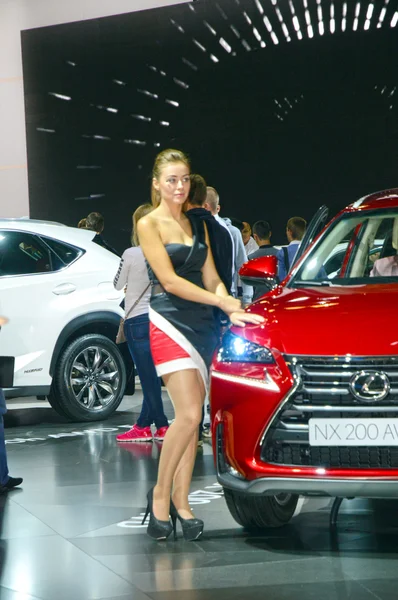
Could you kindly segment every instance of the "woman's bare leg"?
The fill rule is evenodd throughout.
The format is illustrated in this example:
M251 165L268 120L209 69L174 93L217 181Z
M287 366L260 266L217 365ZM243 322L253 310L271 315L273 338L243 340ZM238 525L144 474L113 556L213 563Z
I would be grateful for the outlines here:
M185 482L182 487L187 488L186 482L189 478L188 488L190 483L195 455L193 451L193 440L197 438L197 431L202 418L203 390L199 383L196 369L187 369L163 376L168 392L174 406L175 414L175 420L169 428L163 442L159 464L157 484L154 489L154 513L157 519L167 521L169 517L170 496L176 471L179 470L178 480ZM180 463L189 446L190 449L180 468Z
M193 517L189 504L188 498L197 451L198 443L198 426L188 446L179 463L174 476L172 495L173 502L182 518L188 519ZM205 396L205 389L203 380L198 371L196 371L197 383L202 400L201 407L203 403Z

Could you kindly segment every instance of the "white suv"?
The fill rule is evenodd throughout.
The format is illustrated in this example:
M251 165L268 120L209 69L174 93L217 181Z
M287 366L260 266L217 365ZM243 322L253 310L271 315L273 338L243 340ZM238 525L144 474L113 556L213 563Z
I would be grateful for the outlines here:
M94 232L48 222L19 219L0 219L0 314L9 318L9 324L0 331L0 386L5 387L6 398L32 395L47 396L54 410L72 420L87 421L104 419L116 410L125 392L134 393L134 369L127 348L114 344L122 312L123 293L114 290L113 281L119 262L118 257L94 242Z

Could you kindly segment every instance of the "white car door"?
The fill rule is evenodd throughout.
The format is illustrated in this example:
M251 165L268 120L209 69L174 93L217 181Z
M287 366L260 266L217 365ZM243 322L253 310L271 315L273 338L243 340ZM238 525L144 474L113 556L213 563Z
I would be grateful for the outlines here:
M57 256L33 233L4 228L0 233L0 312L9 319L9 324L3 327L0 336L0 356L15 356L14 387L37 386L46 386L51 384L49 369L54 343L59 331L59 309L58 304L67 302L67 297L74 292L76 288L73 282L73 273L68 269L64 269Z

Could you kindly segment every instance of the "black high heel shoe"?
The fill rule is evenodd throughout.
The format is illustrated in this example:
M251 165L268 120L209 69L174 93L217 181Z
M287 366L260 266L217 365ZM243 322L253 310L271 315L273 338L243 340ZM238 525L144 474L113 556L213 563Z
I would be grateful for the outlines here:
M153 488L147 493L147 499L148 501L145 515L142 521L142 525L144 524L149 514L149 523L147 529L147 534L152 538L158 541L165 540L169 537L173 530L175 535L175 526L170 523L170 521L163 521L159 520L154 516L153 509Z
M185 519L180 516L172 500L170 500L170 513L173 525L174 536L175 541L177 539L176 524L177 519L179 520L182 528L183 536L186 541L194 541L200 538L203 532L204 526L204 522L198 518Z

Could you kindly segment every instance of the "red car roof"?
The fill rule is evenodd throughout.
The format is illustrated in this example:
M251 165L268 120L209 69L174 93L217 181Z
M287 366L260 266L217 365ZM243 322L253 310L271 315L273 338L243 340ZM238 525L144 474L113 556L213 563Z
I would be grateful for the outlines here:
M359 210L369 210L389 208L398 208L398 188L394 188L370 194L364 197L350 205L346 210L350 210L354 209Z

